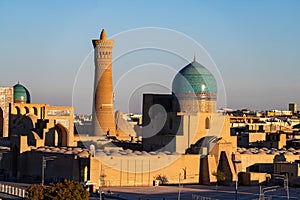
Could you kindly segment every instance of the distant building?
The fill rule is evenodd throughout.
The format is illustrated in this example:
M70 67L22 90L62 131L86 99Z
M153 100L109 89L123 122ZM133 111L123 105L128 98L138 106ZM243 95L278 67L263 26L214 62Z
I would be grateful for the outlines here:
M298 113L297 112L297 104L295 103L289 103L288 109L289 108L288 110L292 112L294 114Z
M297 186L299 186L300 176L300 165L299 160L294 161L296 162L292 162L280 161L282 162L275 161L274 164L274 175L275 173L274 179L276 176L277 175L281 175L281 177L288 177L288 179L289 183L293 185L297 184Z

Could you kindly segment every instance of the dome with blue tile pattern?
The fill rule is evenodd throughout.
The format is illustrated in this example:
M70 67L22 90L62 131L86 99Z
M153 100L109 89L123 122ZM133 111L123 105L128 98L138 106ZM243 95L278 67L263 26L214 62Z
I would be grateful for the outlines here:
M30 94L28 90L24 86L19 83L13 86L14 92L14 102L17 103L30 103Z
M217 93L217 83L212 73L199 63L195 61L195 58L194 61L183 68L181 69L175 77L173 81L172 89L173 93L177 94L180 93Z

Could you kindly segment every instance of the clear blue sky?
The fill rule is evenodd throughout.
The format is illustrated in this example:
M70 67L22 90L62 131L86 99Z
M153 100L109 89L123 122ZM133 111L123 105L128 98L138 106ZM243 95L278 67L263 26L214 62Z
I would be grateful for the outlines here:
M300 1L266 0L248 0L238 1L234 0L206 1L175 1L171 0L133 1L30 1L0 0L0 67L1 71L0 86L13 86L18 80L30 90L34 103L47 103L55 105L72 105L72 88L77 71L84 59L92 51L91 39L98 37L101 29L105 28L109 36L130 29L150 26L168 28L181 32L193 38L205 47L217 65L222 75L227 95L227 107L234 108L269 109L286 109L289 102L295 102L300 104L300 64Z

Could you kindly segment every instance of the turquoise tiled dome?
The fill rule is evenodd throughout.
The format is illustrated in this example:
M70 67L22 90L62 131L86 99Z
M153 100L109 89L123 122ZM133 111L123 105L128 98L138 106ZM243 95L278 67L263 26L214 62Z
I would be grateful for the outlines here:
M13 86L14 92L14 102L17 103L30 103L30 94L28 90L22 85L18 83L19 84L17 84Z
M213 75L203 66L199 63L195 61L192 62L179 71L175 78L174 78L172 87L173 93L204 93L202 92L211 93L216 93L217 91L217 84L215 79Z

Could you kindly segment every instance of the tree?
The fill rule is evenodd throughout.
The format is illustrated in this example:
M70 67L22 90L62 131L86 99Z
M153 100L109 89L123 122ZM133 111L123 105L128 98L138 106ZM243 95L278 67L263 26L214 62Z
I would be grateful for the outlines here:
M34 199L35 200L74 200L72 199L81 200L87 200L89 195L87 191L84 189L83 185L76 181L66 180L62 182L55 183L51 183L49 187L45 187L38 185L34 185L30 186L27 190L28 191L28 195L27 199L30 200ZM35 192L36 191L32 191L36 189L34 188L39 189Z
M225 174L224 173L224 172L218 170L218 171L213 173L212 175L216 177L217 181L217 183L222 185L225 184L226 178Z
M42 200L44 199L44 195L45 187L41 185L35 184L33 184L28 187L30 188L27 188L28 195L26 199L29 200Z
M160 184L167 184L168 182L168 180L166 176L164 175L159 175L161 174L157 175L155 178L154 176L155 180L159 180L160 182Z

